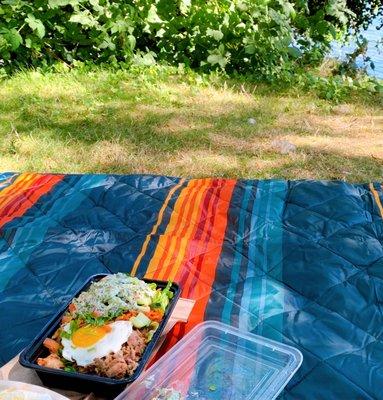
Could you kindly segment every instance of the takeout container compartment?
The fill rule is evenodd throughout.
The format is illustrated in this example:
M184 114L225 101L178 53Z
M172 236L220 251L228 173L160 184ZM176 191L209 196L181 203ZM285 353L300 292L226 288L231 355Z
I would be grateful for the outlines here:
M206 321L196 326L168 352L146 371L122 393L115 400L152 400L156 398L170 398L176 400L272 400L277 397L301 365L303 357L299 350L281 343L256 335L239 330L223 323L212 321ZM158 392L159 388L177 392L168 397L161 397Z
M136 370L130 377L122 379L116 379L75 372L67 372L63 370L52 369L40 366L36 363L37 358L49 356L49 351L43 346L43 342L47 337L51 337L58 328L62 317L72 300L65 305L57 314L42 330L29 346L26 347L19 357L19 361L22 366L35 370L45 386L77 391L83 393L89 393L91 392L112 398L122 391L129 384L138 378L148 361L156 344L160 338L161 334L167 323L180 295L180 287L175 283L173 283L171 289L174 295L170 301L163 319L160 324L152 339L147 346ZM72 298L76 297L82 292L88 289L92 282L97 281L111 274L98 274L90 277L82 287ZM156 283L158 288L163 289L167 286L167 281L162 281L151 279L141 279L148 283Z

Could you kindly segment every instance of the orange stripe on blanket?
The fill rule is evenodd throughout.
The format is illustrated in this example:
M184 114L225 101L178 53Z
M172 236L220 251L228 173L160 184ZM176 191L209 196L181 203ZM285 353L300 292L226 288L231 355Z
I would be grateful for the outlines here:
M42 186L45 182L49 181L50 177L46 175L41 177L35 177L30 183L32 186L28 188L26 186L21 190L20 190L12 196L12 200L7 203L7 205L2 207L3 213L7 215L13 214L20 206L20 204L27 202L31 202L31 198L35 192L37 187ZM33 186L32 184L33 181Z
M197 324L203 321L205 312L211 293L216 273L216 269L221 252L227 224L228 209L236 181L232 180L209 180L209 186L204 189L203 196L194 205L198 210L198 218L188 222L193 226L192 233L184 243L183 238L177 242L179 246L185 246L186 250L181 252L178 248L171 250L182 256L179 267L171 266L171 272L167 271L167 275L161 275L162 279L168 279L172 276L181 284L182 292L181 296L194 299L196 302L187 324L178 324L167 337L158 356L164 353L177 342L180 338ZM160 267L166 268L165 264Z
M177 269L181 261L180 252L182 248L182 244L186 238L186 231L195 210L198 210L198 200L201 196L204 190L208 185L208 180L191 180L181 192L176 202L167 227L164 234L160 237L154 254L150 262L147 270L146 277L160 279L167 279L173 269Z
M30 181L31 181L35 178L35 174L22 173L17 177L13 183L2 190L0 192L0 209L2 208L3 204L7 203L12 196L17 195L20 189L24 186L28 185Z
M178 247L177 243L184 234L184 229L186 225L185 221L190 217L190 212L193 208L196 197L198 192L198 188L195 182L189 182L187 189L181 193L182 196L182 200L176 202L174 210L164 235L160 239L159 243L161 246L158 253L158 261L153 257L152 264L155 269L154 276L157 279L162 279L170 273L172 264L175 260L177 254L174 250Z
M35 184L39 177L34 174L21 174L20 179L16 179L13 184L12 184L2 191L0 193L2 195L2 199L0 203L0 217L8 214L8 210L12 207L19 197L23 195L29 188Z
M150 234L146 238L140 253L133 266L131 273L133 277L136 273L140 263L147 250L147 248L151 238L156 234L159 227L162 221L165 210L174 194L184 183L186 179L181 179L179 183L172 188L169 192L166 198L164 203L161 208L155 225L154 225L152 230Z
M198 242L191 241L188 250L188 254L177 278L182 276L184 271L185 281L182 292L182 296L196 300L195 306L185 332L189 330L198 323L204 320L204 313L211 293L211 289L215 279L216 269L221 252L227 224L227 215L230 201L236 181L232 180L223 180L219 182L210 202L204 228L204 234Z
M383 217L383 206L380 200L379 195L377 191L374 187L373 183L370 183L369 186L371 193L372 193L379 210L382 217Z
M39 200L41 196L47 193L59 182L63 179L63 175L49 175L26 173L27 174L22 174L9 186L0 192L0 196L1 200L0 205L0 228L15 218L21 216Z
M192 293L196 287L202 266L203 258L204 254L210 251L209 246L209 242L211 238L215 217L215 211L218 202L221 189L219 185L221 181L217 181L217 186L211 189L211 193L207 193L205 197L206 205L205 216L201 218L201 224L194 233L192 242L190 244L188 251L185 268L181 270L176 279L181 284L184 297L192 298ZM211 245L215 246L214 241Z
M160 279L165 280L174 280L178 272L181 267L185 257L189 243L193 236L199 221L200 215L203 209L203 202L210 185L210 180L206 180L203 184L198 185L193 201L190 202L186 208L187 212L182 215L181 223L177 228L176 226L171 239L172 245L168 253L168 256L164 263L160 264L164 267L160 271Z

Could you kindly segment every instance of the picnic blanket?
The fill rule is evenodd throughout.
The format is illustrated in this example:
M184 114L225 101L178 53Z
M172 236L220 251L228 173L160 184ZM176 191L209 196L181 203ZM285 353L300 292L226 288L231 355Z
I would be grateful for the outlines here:
M351 185L343 182L207 179L184 179L161 176L131 175L59 175L6 173L0 175L0 358L2 364L20 351L90 275L102 272L127 272L133 275L172 280L181 283L183 297L195 299L196 303L188 324L175 326L164 345L164 352L197 323L207 319L219 320L248 331L287 343L300 349L304 357L303 365L281 396L285 399L383 399L383 192L380 184Z

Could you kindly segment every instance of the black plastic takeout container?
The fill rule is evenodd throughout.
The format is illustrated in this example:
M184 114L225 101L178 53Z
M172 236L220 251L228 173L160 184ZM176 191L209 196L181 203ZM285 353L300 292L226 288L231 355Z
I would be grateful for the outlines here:
M67 304L57 314L42 330L29 346L27 346L21 354L19 360L22 366L36 370L43 384L47 386L86 393L92 392L109 398L113 398L140 375L148 361L156 344L160 337L163 330L166 325L176 303L180 295L180 287L175 283L173 283L171 289L174 295L170 301L165 313L164 317L159 326L152 339L147 346L136 370L130 377L122 379L116 379L75 372L67 372L63 370L53 369L41 366L36 363L37 358L47 356L50 352L43 346L43 342L47 337L51 337L58 328L62 317L72 300ZM98 274L89 278L83 286L73 297L77 297L82 292L88 289L92 282L97 281L110 274ZM168 282L149 279L142 279L148 283L156 283L158 288L164 289Z

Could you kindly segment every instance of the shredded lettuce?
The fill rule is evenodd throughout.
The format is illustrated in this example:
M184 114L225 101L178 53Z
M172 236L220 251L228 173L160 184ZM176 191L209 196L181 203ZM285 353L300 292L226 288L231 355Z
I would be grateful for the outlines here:
M64 369L64 371L69 372L77 372L77 370L72 366L66 366Z
M75 363L72 362L67 360L60 355L62 361L64 365L64 371L69 372L77 372L76 368L75 367Z
M157 284L155 283L150 283L147 285L151 288L149 289L156 290L157 288Z
M151 328L147 335L146 341L147 343L151 341L153 337L154 333L155 333L159 326L159 323L154 321L152 321L150 325L150 329Z
M70 321L68 329L62 330L60 334L60 336L67 339L71 339L72 336L75 331L79 329L79 322L75 319L74 319Z
M108 322L113 320L124 313L125 309L121 308L122 309L118 309L115 311L109 311L107 315L105 316L99 316L97 317L93 315L95 314L90 313L86 313L80 316L87 324L97 326L102 326L104 325Z
M170 280L167 285L162 291L158 290L157 289L156 293L153 298L152 301L151 307L154 309L161 309L164 313L169 303L169 300L173 298L174 294L173 293L170 289L171 289L172 283Z

